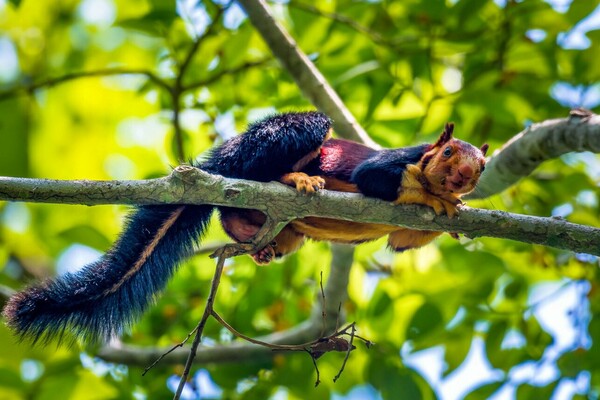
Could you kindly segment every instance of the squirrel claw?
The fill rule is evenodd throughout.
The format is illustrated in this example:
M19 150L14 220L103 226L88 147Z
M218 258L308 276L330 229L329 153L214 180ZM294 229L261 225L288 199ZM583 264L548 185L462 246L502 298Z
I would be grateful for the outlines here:
M446 213L449 218L453 218L457 215L458 211L458 209L456 205L442 199L442 203L444 207Z
M275 252L273 246L270 244L265 247L257 252L251 255L252 259L253 258L257 265L266 265L270 263L275 256Z
M284 175L281 179L281 182L295 187L297 191L301 193L311 195L325 187L325 180L318 176L310 176L304 173L300 172L295 172Z

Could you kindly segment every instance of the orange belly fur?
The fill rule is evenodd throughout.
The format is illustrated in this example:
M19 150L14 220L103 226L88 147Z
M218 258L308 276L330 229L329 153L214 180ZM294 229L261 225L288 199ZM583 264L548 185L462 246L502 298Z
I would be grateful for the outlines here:
M377 239L399 229L398 227L381 224L357 223L356 222L324 218L312 217L308 217L292 221L290 224L296 231L312 239L320 241L328 241L346 243L360 243Z

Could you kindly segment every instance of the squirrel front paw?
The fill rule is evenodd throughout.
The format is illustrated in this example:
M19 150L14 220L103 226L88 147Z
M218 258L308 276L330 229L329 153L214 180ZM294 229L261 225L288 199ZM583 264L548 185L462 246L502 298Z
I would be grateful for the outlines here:
M312 194L324 188L325 186L325 180L318 176L310 176L304 173L300 172L294 172L283 175L280 180L281 182L290 186L294 186L296 190L302 193L308 194Z
M453 218L458 212L458 205L461 204L460 200L457 202L452 201L439 197L433 195L424 190L418 189L405 189L400 192L398 197L394 202L394 204L421 204L433 208L436 215L441 215L445 212L449 218Z

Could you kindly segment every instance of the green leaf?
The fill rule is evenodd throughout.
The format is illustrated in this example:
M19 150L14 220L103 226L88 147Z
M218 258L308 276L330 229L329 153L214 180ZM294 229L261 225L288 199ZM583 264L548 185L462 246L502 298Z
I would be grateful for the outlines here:
M165 30L165 28L169 26L168 22L168 18L164 18L165 14L163 11L157 10L153 10L143 16L138 18L124 19L115 24L115 25L139 31L152 36L160 37Z
M386 358L382 360L374 360L369 363L369 368L368 373L371 384L380 391L384 399L392 399L397 398L401 394L402 400L422 400L423 396L420 388L418 384L411 374L411 370L400 366L392 360Z
M0 157L0 175L6 176L25 177L29 176L29 153L28 148L29 144L28 117L25 110L25 99L20 98L10 99L11 100L0 101L0 115L9 116L11 118L3 118L0 122L0 149L5 149Z
M392 305L392 301L390 297L385 290L377 290L369 304L369 310L368 314L373 317L379 318L385 313L391 309Z
M465 396L464 400L487 400L492 397L492 395L498 391L502 386L505 382L491 382L493 383L488 383L478 387Z
M526 383L522 384L517 387L516 396L517 399L550 399L560 381L557 380L545 386L533 386Z
M526 349L530 358L534 360L540 360L550 345L551 346L554 342L553 337L543 329L538 320L532 315L526 320L522 319L520 323L520 327L527 340Z
M448 333L444 342L445 350L444 355L444 359L447 365L447 369L443 373L445 377L458 368L464 361L470 351L473 339L473 334L474 332L472 326L464 326L452 331Z
M486 355L493 367L502 369L502 370L507 372L515 365L528 358L524 349L522 348L513 348L503 349L502 345L506 336L509 331L509 327L506 321L495 321L489 328L485 342L486 346Z
M560 371L560 376L567 378L575 379L581 372L589 367L585 351L579 348L578 350L567 352L561 355L556 364Z
M571 23L574 25L591 14L598 6L597 2L586 0L573 0L569 7L568 12L567 10L566 15Z
M481 9L488 6L489 2L484 1L480 0L460 0L453 6L452 11L459 16L459 27L469 26L471 28L478 25L482 19L480 14Z
M506 299L513 300L515 299L527 289L526 282L521 278L515 278L509 283L504 287L504 295Z
M26 387L25 383L22 381L20 376L18 372L12 369L4 367L0 367L0 387L16 389L22 390Z
M366 120L372 119L371 118L376 109L379 105L388 95L393 86L393 81L390 79L368 79L371 83L372 87L371 95L368 102L368 107L365 116Z
M414 313L409 324L408 323L406 334L407 339L411 339L412 340L427 336L443 326L443 316L438 306L430 302L426 302Z
M78 225L62 231L58 233L59 237L69 242L77 242L102 251L108 249L112 243L106 236L96 229L88 225Z

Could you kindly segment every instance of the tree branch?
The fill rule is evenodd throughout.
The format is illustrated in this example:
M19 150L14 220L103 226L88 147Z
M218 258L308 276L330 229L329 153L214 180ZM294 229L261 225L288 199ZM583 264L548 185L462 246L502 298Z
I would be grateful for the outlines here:
M108 68L106 69L102 69L90 71L84 71L69 73L59 77L51 78L30 84L16 87L2 92L0 92L0 101L21 94L31 93L43 87L50 87L70 81L82 78L95 77L101 77L119 75L144 75L158 86L170 92L170 85L153 73L147 70L132 70L124 68Z
M471 238L485 236L510 239L524 242L544 245L572 251L600 255L600 229L570 223L560 219L535 217L504 212L462 207L458 217L450 219L446 216L436 216L430 208L417 205L396 205L357 194L331 191L323 191L313 196L302 195L295 190L275 182L265 183L226 178L210 174L190 166L179 166L168 177L148 180L132 181L78 181L44 180L21 178L0 178L0 200L50 202L91 205L104 204L210 204L259 210L275 221L284 221L311 216L347 220L356 222L394 225L416 229L462 233Z
M335 329L338 318L338 304L326 303L326 327L323 326L320 292L317 297L309 319L291 329L256 338L261 341L273 344L284 344L305 343L319 337L324 332L330 332ZM252 362L260 362L272 358L275 354L270 349L257 345L244 342L235 342L230 344L199 348L195 359L197 363ZM347 245L334 245L333 257L330 268L329 278L325 287L325 295L327 299L337 299L342 303L347 297L346 290L353 258L354 247ZM170 349L164 348L151 348L120 344L102 347L97 355L106 361L146 367ZM160 361L167 364L180 364L186 361L189 354L189 348L178 348Z
M209 37L213 35L214 31L221 16L224 12L227 6L222 8L220 6L215 16L204 33L194 40L183 61L179 66L179 70L172 87L170 90L171 98L173 105L173 110L172 123L174 130L175 141L177 153L178 162L184 162L185 158L185 152L183 142L183 131L180 120L181 112L181 96L184 92L183 80L190 65L195 55L200 47Z
M222 69L213 75L202 80L196 81L186 85L182 86L182 91L186 91L210 85L225 76L229 75L233 75L250 68L263 65L273 60L271 56L260 60L246 62L238 66L226 69Z
M340 98L321 73L301 50L296 43L280 24L278 24L270 14L268 8L264 0L239 0L238 2L243 6L249 18L255 27L260 33L274 54L288 71L304 94L315 106L333 119L336 132L344 137L360 141L375 148L381 147L372 140L345 106Z
M532 125L514 137L490 158L486 165L486 169L477 186L477 191L470 195L469 198L484 198L500 192L512 185L522 178L527 176L544 161L558 157L566 153L588 151L600 153L600 116L585 110L578 109L571 112L568 118L550 120Z
M354 19L338 13L324 11L312 4L301 1L289 1L288 4L290 6L318 16L326 18L338 23L342 24L367 37L374 43L378 45L389 47L398 52L406 52L405 45L413 45L419 42L420 37L415 34L390 40L380 34L380 33L370 29L368 27L361 24Z

